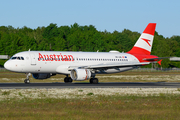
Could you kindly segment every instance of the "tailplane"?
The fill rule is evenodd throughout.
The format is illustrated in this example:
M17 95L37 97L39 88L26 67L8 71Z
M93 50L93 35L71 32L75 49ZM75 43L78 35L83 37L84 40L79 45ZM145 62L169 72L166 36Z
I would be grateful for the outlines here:
M137 41L132 49L128 52L126 53L135 54L150 55L151 53L152 46L153 42L154 35L156 26L156 23L149 23L146 28Z

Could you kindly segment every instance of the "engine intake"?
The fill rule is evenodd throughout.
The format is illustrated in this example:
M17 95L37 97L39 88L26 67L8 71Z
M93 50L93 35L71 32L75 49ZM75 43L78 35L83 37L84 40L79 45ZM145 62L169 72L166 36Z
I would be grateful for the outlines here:
M91 77L91 73L90 70L86 69L73 69L70 74L72 79L75 80L86 80L90 78Z

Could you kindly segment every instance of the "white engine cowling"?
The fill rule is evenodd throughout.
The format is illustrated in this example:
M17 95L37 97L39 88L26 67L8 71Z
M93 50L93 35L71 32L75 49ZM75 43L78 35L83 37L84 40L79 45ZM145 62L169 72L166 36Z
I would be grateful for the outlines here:
M87 69L73 69L70 74L72 79L75 80L86 80L90 78L91 76L91 71Z
M50 73L39 73L41 74L36 73L31 75L34 77L32 78L37 79L46 79L51 77Z

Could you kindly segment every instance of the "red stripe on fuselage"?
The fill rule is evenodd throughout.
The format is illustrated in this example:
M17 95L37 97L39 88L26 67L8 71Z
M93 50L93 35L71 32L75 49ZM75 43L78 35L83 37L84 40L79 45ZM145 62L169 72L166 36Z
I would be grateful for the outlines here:
M148 60L144 60L142 59L149 58L159 58L157 56L151 55L149 54L152 53L142 48L136 47L135 46L128 52L126 52L134 56L141 62L148 62L157 61L158 59L153 60L149 61Z
M140 62L151 62L158 61L158 59L150 60L143 60L148 58L150 58L148 59L153 58L159 58L156 56L152 55L138 54L130 54L136 57L139 61Z

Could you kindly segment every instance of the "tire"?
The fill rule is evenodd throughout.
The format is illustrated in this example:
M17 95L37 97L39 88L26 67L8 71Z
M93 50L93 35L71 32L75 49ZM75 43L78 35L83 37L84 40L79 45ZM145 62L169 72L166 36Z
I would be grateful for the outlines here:
M96 78L93 79L93 84L98 84L98 79Z
M68 77L65 77L64 80L65 83L68 83Z
M27 78L27 84L31 83L30 82L29 78L28 80Z
M91 84L98 84L98 79L96 78L91 78L90 81Z
M65 77L64 80L65 83L72 83L73 79L72 81L71 77Z
M71 81L73 81L71 77L68 77L68 82L71 83L73 82Z
M25 84L29 84L30 82L30 80L29 79L25 79L24 82Z
M27 84L27 79L26 80L25 78L24 83Z
M91 85L93 82L93 78L92 78L89 80Z

